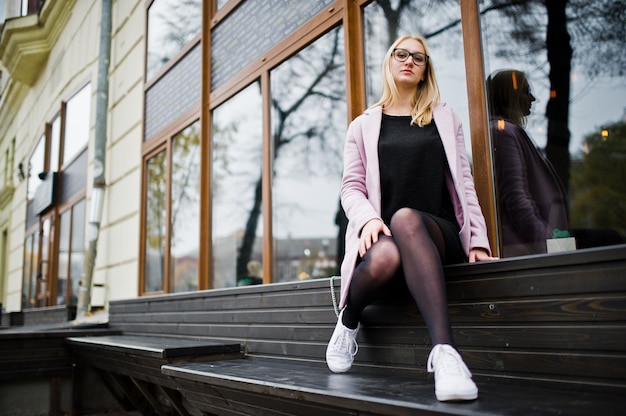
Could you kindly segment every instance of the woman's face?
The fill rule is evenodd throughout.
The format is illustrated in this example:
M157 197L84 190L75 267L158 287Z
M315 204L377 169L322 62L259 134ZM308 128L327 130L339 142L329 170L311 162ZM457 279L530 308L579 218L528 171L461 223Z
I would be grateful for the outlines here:
M399 61L396 57L392 57L390 61L390 69L397 87L404 87L415 88L424 78L424 74L428 64L427 62L421 66L416 64L414 56L408 56L403 62ZM418 53L426 55L422 45L419 41L412 39L405 39L397 45L396 50L404 50L411 54Z
M520 104L520 108L524 110L524 116L528 116L531 112L532 103L536 100L530 90L530 86L529 86L528 82L524 82L524 85L522 86L521 93L519 96Z

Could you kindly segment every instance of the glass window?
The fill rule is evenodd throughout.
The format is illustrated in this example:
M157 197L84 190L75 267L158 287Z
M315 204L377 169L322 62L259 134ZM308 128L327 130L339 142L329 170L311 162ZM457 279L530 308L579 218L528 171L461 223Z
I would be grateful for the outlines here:
M38 258L38 232L34 232L26 236L24 247L24 261L22 287L22 309L34 308L35 304L35 289Z
M71 160L75 156L88 144L89 137L91 100L91 86L88 84L66 102L66 113L65 132L63 156L62 164L67 165Z
M172 143L171 201L170 225L170 292L178 292L194 290L198 289L198 255L200 235L199 228L200 184L200 124L198 120L175 136Z
M39 268L37 277L36 304L39 307L49 306L50 290L49 283L51 275L49 270L51 237L53 236L53 220L49 217L42 219L41 228L41 249L39 255Z
M623 209L626 199L626 184L624 180L625 136L626 80L624 56L625 37L607 35L623 31L623 13L612 12L618 1L525 2L504 7L492 7L496 1L483 1L481 5L481 25L484 40L491 136L494 152L495 181L502 257L571 250L626 242L626 217Z
M144 292L162 291L164 287L166 244L167 219L166 204L167 166L166 151L163 150L148 160L146 168L146 176L145 180L146 186L145 230L144 261Z
M43 181L39 174L45 171L45 136L42 136L30 157L29 162L28 169L27 196L28 200L32 200L39 186Z
M272 201L274 256L274 282L330 276L337 272L337 240L344 232L337 227L336 220L339 214L339 191L343 164L342 159L346 128L345 77L343 28L339 27L332 30L296 55L283 63L271 72L271 131L273 156L272 175Z
M154 0L148 10L148 29L146 75L146 79L150 80L159 70L182 50L184 46L200 32L202 20L202 0L187 0L182 2L178 0Z
M59 233L59 241L57 259L57 285L56 304L59 305L67 304L67 284L69 277L69 265L71 241L70 242L71 222L71 210L67 210L59 216L59 225L58 229Z
M84 199L72 206L72 222L70 256L69 262L70 266L69 273L69 284L68 286L69 294L66 300L70 305L76 305L79 292L79 284L84 270L85 248L86 204Z
M57 116L51 124L50 129L50 161L49 172L59 172L59 154L61 135L61 118Z
M263 229L262 222L262 106L260 84L256 82L245 89L213 111L212 120L212 182L211 186L212 206L212 238L213 278L212 287L217 288L261 282L262 240Z

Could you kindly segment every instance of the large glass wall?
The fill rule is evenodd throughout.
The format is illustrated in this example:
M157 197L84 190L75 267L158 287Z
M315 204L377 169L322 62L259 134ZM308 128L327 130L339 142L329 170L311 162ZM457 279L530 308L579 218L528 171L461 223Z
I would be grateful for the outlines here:
M214 110L212 117L212 179L211 186L212 208L212 233L213 287L217 288L255 283L260 283L261 277L263 224L262 214L262 109L260 83L255 82Z
M204 1L209 26L201 30L211 45L199 43L200 17L183 30L170 28L172 0L154 0L148 11L149 22L144 159L146 169L145 290L174 291L178 277L170 281L175 259L189 257L183 252L175 254L165 240L172 229L160 229L171 220L168 205L158 198L176 198L174 184L167 195L167 181L175 181L176 167L167 165L176 151L170 135L196 111L203 127L198 176L198 213L192 224L206 224L210 229L184 235L200 241L196 269L189 262L181 268L201 274L194 282L199 287L217 288L262 282L278 282L335 275L342 255L345 219L339 201L343 145L349 116L380 99L382 59L390 44L401 34L419 34L426 38L442 98L462 120L469 161L480 167L480 197L491 198L489 170L480 146L475 146L476 160L471 160L472 143L484 143L488 136L470 138L469 116L482 115L482 86L468 97L460 2L448 0L434 2L386 0L348 2L324 0L305 2ZM548 160L554 165L545 169L556 185L544 192L558 193L549 203L562 206L567 223L549 228L533 253L546 253L551 237L576 233L576 248L622 241L624 236L623 181L610 179L621 175L619 140L624 118L623 37L602 35L620 32L622 24L590 7L594 2L571 0L560 19L553 2L480 0L486 74L512 67L524 71L528 86L522 77L514 78L518 89L533 106L531 114L523 115L532 148L539 148L541 164ZM496 189L496 209L484 211L490 227L498 220L499 249L505 249L507 196ZM567 47L547 35L550 23L560 21L565 26L573 56L564 60ZM343 32L354 3L361 5L362 33ZM182 91L179 84L195 94L180 93L186 104L168 94ZM167 38L176 47L159 49L159 39ZM148 287L153 278L171 285ZM505 151L495 149L494 167ZM525 253L500 250L504 257ZM527 175L538 176L541 169L530 168ZM163 182L163 191L151 185L150 181ZM616 2L600 1L606 11ZM194 71L202 66L202 83ZM567 248L567 238L554 243ZM161 210L164 217L158 220L152 215ZM490 140L497 143L493 129Z
M337 271L337 244L339 229L336 223L339 212L339 191L341 178L343 146L346 128L345 79L343 28L339 27L329 32L309 46L287 60L271 72L271 130L273 162L272 173L272 204L274 253L274 282L330 276Z
M501 256L506 257L587 248L625 242L626 233L626 163L626 92L624 20L619 1L526 2L504 6L500 0L481 1L481 24L484 42L491 132L494 155L497 209L500 227Z

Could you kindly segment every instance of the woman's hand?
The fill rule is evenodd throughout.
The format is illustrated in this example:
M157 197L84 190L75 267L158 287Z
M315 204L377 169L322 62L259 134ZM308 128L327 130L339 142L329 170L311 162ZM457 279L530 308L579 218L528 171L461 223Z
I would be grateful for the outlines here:
M359 255L363 258L366 253L372 246L372 245L378 241L379 234L382 233L385 235L390 236L392 235L390 230L381 220L377 219L372 219L366 223L361 232L361 236L359 246Z
M472 263L477 261L481 261L496 260L499 258L490 256L487 250L480 248L474 248L476 249L471 249L469 253L469 262Z

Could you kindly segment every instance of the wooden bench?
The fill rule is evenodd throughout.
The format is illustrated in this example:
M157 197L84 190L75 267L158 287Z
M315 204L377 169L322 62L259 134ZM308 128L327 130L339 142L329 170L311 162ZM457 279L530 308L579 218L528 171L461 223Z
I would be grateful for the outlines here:
M446 267L449 308L456 341L480 389L479 400L463 404L439 403L434 397L432 377L424 370L431 343L418 310L408 296L398 299L383 299L364 310L357 358L351 373L336 375L327 370L323 355L336 321L328 279L244 287L159 296L111 302L109 313L109 326L128 335L184 337L196 337L206 341L241 344L245 357L220 360L183 360L162 364L158 380L167 379L168 387L180 392L185 410L224 415L331 414L449 414L482 415L621 414L626 405L626 245L615 248ZM123 372L124 361L110 365L110 372ZM340 282L334 281L333 289L338 296Z
M145 414L175 414L188 415L183 399L177 389L177 383L171 379L162 375L160 366L171 363L230 359L241 356L241 346L236 343L219 343L188 337L172 337L163 335L155 336L120 334L101 336L68 338L66 342L73 351L75 362L93 368L124 410L138 410Z
M74 400L72 385L75 373L74 360L65 343L65 338L73 336L77 337L116 333L107 328L106 324L83 324L77 325L66 321L54 324L8 327L0 330L0 410L14 410L19 409L24 414L35 414L28 411L40 411L52 415L63 415ZM32 408L25 407L32 404Z
M72 357L65 344L65 339L72 336L79 337L116 333L107 328L107 324L91 324L74 326L70 324L53 325L10 328L0 330L0 383L26 379L61 377L70 377L73 372L73 362Z

